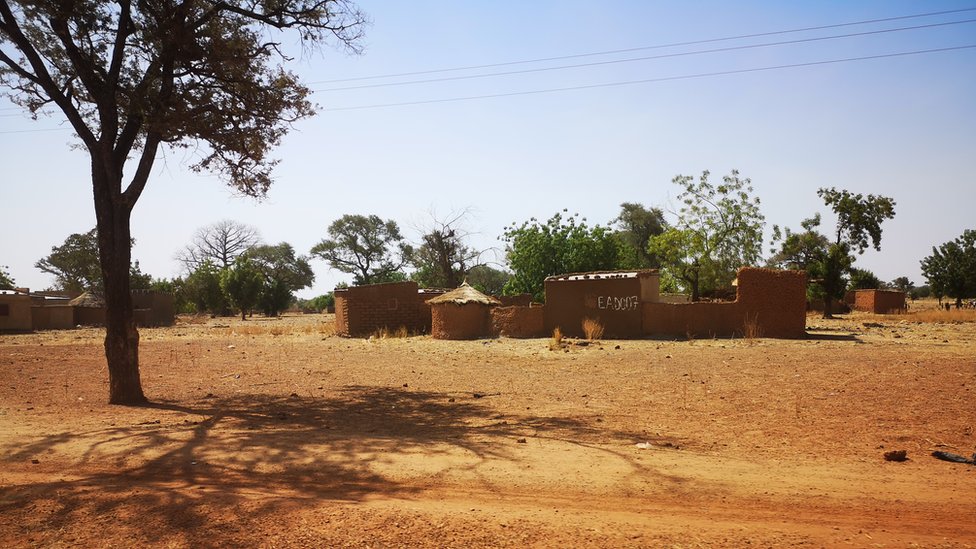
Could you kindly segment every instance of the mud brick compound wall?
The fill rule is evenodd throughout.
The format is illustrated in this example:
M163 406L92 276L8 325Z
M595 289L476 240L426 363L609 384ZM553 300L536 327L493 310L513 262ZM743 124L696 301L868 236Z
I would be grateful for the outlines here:
M854 292L854 299L853 306L855 310L880 314L886 314L898 311L903 311L906 307L906 293L894 290L884 290L870 289L868 290L857 290Z
M428 332L431 327L431 311L426 301L444 292L437 291L420 291L415 281L361 286L335 290L336 331L339 335L356 337L369 335L381 329L395 329L403 327L412 332Z
M477 339L491 336L491 314L489 305L480 303L468 303L462 304L447 302L449 303L436 303L430 306L432 315L431 336L436 339L461 340Z
M636 338L642 336L642 303L646 301L657 301L659 288L659 274L655 271L624 273L589 273L555 276L545 279L545 331L550 334L557 326L563 334L572 337L584 337L582 322L586 318L598 321L604 328L604 336L608 338Z
M531 338L546 337L547 333L545 327L544 306L503 306L491 308L492 334L496 336L516 338Z
M722 303L693 303L677 304L652 302L643 304L643 329L647 335L668 335L682 337L690 335L702 337L744 335L747 323L754 323L761 337L792 338L801 338L805 336L806 305L806 278L804 272L749 268L743 268L738 271L738 289L736 302Z

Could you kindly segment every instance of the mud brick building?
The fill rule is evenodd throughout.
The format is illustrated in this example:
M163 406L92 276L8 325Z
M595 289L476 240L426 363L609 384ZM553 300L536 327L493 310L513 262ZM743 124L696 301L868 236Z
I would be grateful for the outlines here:
M427 301L432 298L444 294L442 290L421 290L414 281L358 286L335 290L335 308L336 330L339 335L354 337L368 336L382 329L394 330L402 327L413 333L428 333L431 328L431 311Z
M894 290L867 289L869 290L854 290L853 309L859 311L868 312L878 314L887 314L904 311L906 308L906 296L905 292Z

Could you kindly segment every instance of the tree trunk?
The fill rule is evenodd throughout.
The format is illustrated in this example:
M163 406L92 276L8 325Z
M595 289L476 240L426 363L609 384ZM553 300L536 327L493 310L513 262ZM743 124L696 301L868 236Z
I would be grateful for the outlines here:
M829 295L825 295L824 300L824 308L823 319L833 319L832 312L832 306L833 298Z
M104 282L106 312L105 319L106 334L104 343L109 376L109 400L110 404L136 405L148 402L141 388L138 357L139 336L134 319L130 289L131 236L130 229L130 208L122 202L117 191L121 185L121 169L116 178L102 170L102 166L93 160L93 188L97 221L100 264Z

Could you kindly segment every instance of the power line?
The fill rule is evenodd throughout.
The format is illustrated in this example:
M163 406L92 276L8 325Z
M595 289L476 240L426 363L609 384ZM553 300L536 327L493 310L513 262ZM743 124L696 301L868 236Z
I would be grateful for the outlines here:
M323 111L332 112L360 110L452 102L541 94L641 84L702 78L796 68L898 57L934 53L976 48L976 44L968 45L865 56L819 61L761 67L748 69L741 69L646 79L614 82L607 83L494 94L394 103L366 105L349 107L327 108Z
M422 75L429 74L470 70L580 58L633 52L656 49L694 45L803 32L894 21L966 12L976 11L975 7L933 12L857 21L784 30L773 31L672 43L560 56L477 65L396 73L389 74L308 82L308 84L325 84Z
M406 81L370 84L313 90L318 93L398 86L485 78L551 71L626 63L632 62L725 52L830 40L913 30L976 22L976 19L963 20L889 29L878 30L819 37L718 48L685 52L680 52L624 59L591 62L587 63L479 74Z

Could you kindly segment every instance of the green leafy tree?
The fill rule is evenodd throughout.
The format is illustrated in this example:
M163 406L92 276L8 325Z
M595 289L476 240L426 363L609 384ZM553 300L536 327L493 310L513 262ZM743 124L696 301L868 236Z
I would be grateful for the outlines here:
M290 244L283 242L277 245L262 245L253 247L245 253L263 278L263 285L258 306L266 316L276 316L289 307L294 299L293 293L309 286L314 282L314 274L306 256L296 256L294 249Z
M621 211L615 221L618 230L617 235L623 244L622 261L629 268L643 269L660 267L660 260L650 252L648 246L650 239L663 233L668 226L662 210L658 208L647 208L640 204L625 202L621 204Z
M922 271L927 280L933 294L940 298L946 296L955 299L956 307L961 307L963 299L976 297L976 230L966 230L961 236L938 247L933 247L931 255L924 258L921 262Z
M540 301L544 300L544 279L549 276L568 273L618 269L620 254L619 241L610 229L599 225L588 227L585 218L580 219L578 213L565 217L559 212L544 223L540 223L534 218L517 226L513 224L505 229L503 239L507 244L507 261L512 273L502 292L508 295L527 293L532 294L534 299Z
M345 273L352 274L356 285L364 285L405 280L406 276L402 270L413 253L412 248L405 242L396 223L391 220L383 220L375 215L351 215L347 214L332 223L328 228L329 238L322 240L312 248L311 254L327 261L332 268Z
M229 309L229 304L221 286L221 277L222 271L209 261L206 261L188 275L183 284L183 290L188 302L190 302L198 313L209 313L213 315L225 314Z
M694 301L700 300L701 294L729 288L739 267L757 264L760 259L764 218L759 209L760 199L752 196L751 179L740 177L738 170L733 170L718 186L709 182L710 172L704 171L696 183L694 177L679 175L672 181L684 189L678 197L682 205L678 212L676 222L661 234L650 238L648 251L659 258L662 266L670 275L681 282Z
M196 311L195 305L190 300L187 294L187 290L186 281L180 277L176 277L172 279L160 278L154 278L149 285L149 289L156 291L169 293L174 296L174 308L178 314L191 313Z
M229 268L223 270L220 277L220 287L232 306L240 311L242 320L246 320L246 315L257 305L264 284L264 280L260 272L246 254L237 259Z
M915 289L915 283L905 276L901 276L903 277L898 277L891 281L890 286L895 289L904 292L908 294L912 294Z
M855 259L855 253L860 256L870 245L880 251L881 222L894 217L895 200L882 196L854 194L847 191L822 188L817 193L838 217L833 239L819 233L820 215L816 216L803 222L804 232L792 233L787 229L784 237L777 226L773 228L774 244L779 243L779 249L769 262L773 266L803 269L807 271L809 280L814 284L811 294L824 300L824 318L832 318L832 301L842 298L848 287L846 275L850 273Z
M494 268L488 265L477 265L468 270L467 280L470 286L487 295L499 296L503 294L505 285L511 277L511 274L506 271Z
M331 307L334 307L335 301L334 294L332 291L308 300L303 300L299 302L303 310L309 310L320 313Z
M292 31L311 48L333 39L353 49L367 21L363 15L347 0L251 2L203 2L175 1L143 2L95 0L84 2L38 2L19 0L0 0L0 84L12 101L36 115L51 109L61 112L78 140L77 148L88 152L98 234L98 251L105 283L106 319L105 347L109 376L109 402L119 404L145 403L138 367L138 335L133 316L129 282L131 251L130 216L164 147L193 147L202 153L193 169L215 173L244 194L261 196L269 189L274 161L269 154L296 121L315 113L307 98L310 90L279 65L288 58L280 46L280 33Z
M102 283L102 275L99 260L97 229L93 229L85 233L77 233L69 235L62 245L52 247L50 255L37 261L34 266L45 273L51 274L56 278L52 287L57 290L77 294L87 291L95 291L101 293Z
M874 273L869 270L853 267L848 270L850 278L847 290L878 289L883 288L883 283Z
M15 281L11 276L8 270L8 266L0 266L0 290L11 290L15 288Z

